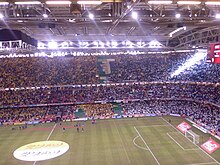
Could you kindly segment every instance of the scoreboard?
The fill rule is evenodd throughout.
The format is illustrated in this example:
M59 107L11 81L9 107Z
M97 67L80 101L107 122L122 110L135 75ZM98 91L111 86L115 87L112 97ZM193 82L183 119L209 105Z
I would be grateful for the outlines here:
M212 44L210 45L210 49L209 53L210 51L209 55L208 60L209 58L210 62L218 64L220 64L220 43L218 44Z

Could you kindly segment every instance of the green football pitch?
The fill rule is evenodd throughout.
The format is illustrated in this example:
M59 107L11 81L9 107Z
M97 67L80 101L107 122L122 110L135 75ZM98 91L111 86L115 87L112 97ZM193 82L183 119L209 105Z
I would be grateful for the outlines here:
M85 121L84 132L80 129L79 133L74 126L77 122L64 122L60 125L54 123L42 124L31 126L23 130L18 129L18 126L13 126L14 130L13 131L11 126L0 126L0 165L214 165L220 164L220 149L209 155L196 145L191 142L175 129L175 126L183 121L183 119L176 117L164 116L166 117L150 117L135 119L137 118L120 119L98 120L96 124L92 124L91 121ZM69 150L64 154L58 157L52 159L41 161L22 161L14 158L13 153L16 149L27 144L40 141L46 141L55 140L66 142L69 146ZM204 134L193 127L193 131L200 135L200 144L201 144L210 138L208 134ZM171 125L166 121L171 120ZM66 128L65 130L61 129L64 127Z

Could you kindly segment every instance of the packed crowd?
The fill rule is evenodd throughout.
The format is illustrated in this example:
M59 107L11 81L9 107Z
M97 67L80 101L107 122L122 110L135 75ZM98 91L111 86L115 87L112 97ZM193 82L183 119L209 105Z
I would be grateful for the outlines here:
M17 87L27 87L49 85L59 85L74 84L78 84L97 83L96 57L92 56L86 57L59 57L53 58L43 57L35 58L37 57L23 58L12 58L14 59L8 58L0 59L0 88Z
M188 59L193 55L176 53L167 55L158 54L148 55L127 55L107 56L102 59L107 59L109 66L102 64L102 60L98 60L98 56L68 57L58 57L50 58L46 57L14 58L10 58L0 59L0 107L5 109L0 109L0 122L6 121L10 122L19 121L17 122L40 120L45 121L53 121L59 118L62 120L70 120L76 117L76 112L78 108L84 109L87 117L111 117L113 113L111 105L107 104L97 106L88 104L98 102L112 102L117 101L128 102L136 100L153 99L180 99L186 101L174 102L137 102L124 105L128 115L137 113L148 114L154 113L158 114L165 113L173 113L184 114L193 120L203 123L210 129L219 129L219 111L214 108L197 104L189 104L190 100L205 101L220 105L220 84L220 65L206 63L205 59L201 60L201 63L196 65L192 68L188 68L184 72L172 77L171 74L176 70ZM106 83L118 83L137 82L134 84L106 85L100 85L80 86L83 84L99 84L101 77L100 72L104 76L106 76ZM21 108L28 105L38 105L43 103L44 107L38 108ZM87 104L80 107L74 106L58 106L66 103L77 104ZM4 88L19 88L22 87L38 87L31 89L19 89L9 90L11 89L4 90ZM105 75L104 71L99 71L106 67L108 71ZM13 105L21 107L16 109L12 109ZM204 83L197 83L200 82L212 82L216 84ZM147 82L145 83L137 83L138 82ZM75 87L72 85L80 85Z
M161 115L178 114L182 116L186 116L192 120L193 121L204 127L210 131L213 131L220 136L220 108L212 105L210 104L206 104L202 102L195 102L184 100L148 100L146 101L130 102L123 105L123 108L126 115L133 115L142 114L147 115L152 114Z
M0 109L0 125L4 123L5 124L25 124L26 122L33 123L39 122L40 123L52 122L65 121L71 121L74 119L78 118L77 113L80 109L85 113L85 117L87 117L91 119L104 119L113 117L114 113L113 109L112 108L112 104L108 103L109 104L90 104L74 105L52 106L33 107L13 108Z
M67 105L65 106L51 106L37 107L33 107L13 108L0 109L0 123L9 124L13 124L11 123L17 124L15 123L20 124L28 122L35 122L37 121L42 123L55 121L62 120L62 121L71 120L76 118L75 114L77 109L77 106L71 105Z
M182 99L190 99L195 100L206 101L214 103L220 105L219 94L220 96L220 85L213 84L193 83L162 83L155 83L120 85L91 86L77 87L58 87L48 88L34 89L18 90L14 90L0 91L0 105L5 106L17 106L43 104L54 104L73 103L77 103L81 102L86 103L92 103L100 101L112 102L116 100L122 100L145 99L161 98Z
M87 117L92 118L97 118L95 119L99 118L102 119L107 118L111 118L114 114L113 110L112 109L112 104L87 104L83 105L79 105L80 108L84 110Z
M220 65L208 64L204 58L199 65L195 65L192 69L187 69L184 73L171 77L171 74L181 66L188 59L194 55L192 54L175 53L173 54L158 54L148 55L150 54L142 55L123 55L100 57L95 56L61 57L56 57L52 58L46 57L12 58L6 58L0 59L0 88L31 87L35 86L52 85L94 84L96 84L100 82L102 72L106 69L106 64L104 65L100 62L100 58L108 59L109 65L109 72L106 76L106 80L113 83L130 82L137 82L144 81L148 82L157 81L176 81L180 80L185 81L214 82L220 82Z

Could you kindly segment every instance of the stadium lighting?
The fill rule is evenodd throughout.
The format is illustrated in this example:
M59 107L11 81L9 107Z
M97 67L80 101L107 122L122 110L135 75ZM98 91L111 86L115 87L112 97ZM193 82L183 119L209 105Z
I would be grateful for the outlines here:
M99 41L99 45L102 47L104 47L105 44L103 42Z
M84 5L98 5L102 4L102 1L94 1L90 0L92 1L77 1L77 4Z
M46 4L51 5L70 5L71 3L71 1L46 1Z
M172 35L174 34L181 30L186 30L186 26L182 27L181 27L173 31L169 34L170 37L174 36Z
M48 15L47 14L43 14L44 19L45 18L48 18Z
M131 47L133 46L133 43L130 41L126 41L125 44L126 46Z
M181 16L182 15L178 13L174 16L179 19Z
M201 1L178 1L177 4L184 5L197 5L201 4Z
M69 43L64 41L65 42L63 42L60 44L62 48L69 47Z
M10 3L8 2L0 2L0 5L8 5Z
M134 20L135 18L135 21L138 17L138 16L137 12L132 12L132 15L131 15Z
M109 48L110 46L110 42L108 40L106 44Z
M57 49L58 47L58 43L54 41L52 41L48 43L48 48L51 49Z
M37 48L40 49L44 49L45 48L45 44L41 42L38 42L38 44Z
M219 13L215 15L216 20L217 19L220 19L220 14Z
M207 5L220 5L220 2L218 1L209 1L204 3Z
M41 2L39 1L18 1L14 3L17 5L30 5L41 4Z
M112 41L111 44L112 47L117 47L118 43L116 41Z
M89 18L92 20L94 20L94 14L90 13L89 14Z
M198 66L201 62L201 60L203 60L207 55L207 50L197 50L197 51L192 57L185 61L186 62L181 65L181 67L180 65L178 69L171 74L171 78L178 75L186 70L191 69L197 64Z
M149 46L147 47L152 48L161 48L161 43L156 40L154 40L148 43Z
M4 16L1 12L0 14L0 19L3 19L4 17Z
M150 0L152 1L148 1L148 4L172 4L172 1L156 1Z
M94 44L97 48L99 43L96 41L94 41L93 44L93 46Z

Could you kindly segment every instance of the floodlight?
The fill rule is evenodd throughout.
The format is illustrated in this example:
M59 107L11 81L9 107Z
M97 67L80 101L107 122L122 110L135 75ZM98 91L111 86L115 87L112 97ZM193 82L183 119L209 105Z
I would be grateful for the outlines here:
M8 5L10 3L8 2L0 2L0 5Z
M112 47L117 47L118 43L116 41L112 41L111 44Z
M220 2L218 1L209 1L204 3L207 5L220 5Z
M44 19L45 18L48 18L48 15L47 14L43 14Z
M201 1L178 1L177 4L184 5L197 5L201 4Z
M182 15L178 13L174 16L177 18L180 18L181 16Z
M110 42L109 41L105 44L108 46L110 46Z
M53 5L70 5L71 3L71 1L46 1L46 4Z
M152 48L161 48L161 43L156 40L154 40L148 43L149 46L147 47Z
M14 3L17 5L30 5L41 4L41 2L39 1L19 1Z
M154 0L156 1L152 0L147 2L150 4L172 4L172 1L167 1L165 0L166 1L159 0L161 1Z
M52 41L48 43L48 48L51 49L57 49L58 47L58 43L54 41Z
M220 19L220 14L219 13L215 15L216 20L217 19Z
M4 16L1 12L0 14L0 19L3 19L4 17Z
M186 30L186 26L182 26L184 27L181 27L169 33L169 36L172 37L173 35L174 34L180 31L181 30Z
M92 20L94 20L94 15L91 13L89 13L89 18Z
M63 47L68 47L69 45L69 43L65 41L60 44L62 48Z
M137 12L132 12L132 15L131 15L133 19L137 19L138 17L138 16Z
M103 42L99 41L99 45L102 47L104 47L105 44Z
M94 40L93 45L98 46L98 42L96 40L95 42Z
M77 4L84 5L98 5L102 4L102 1L97 1L93 0L95 1L77 1Z
M38 49L42 49L45 48L45 44L41 42L38 42L38 46L37 47Z

